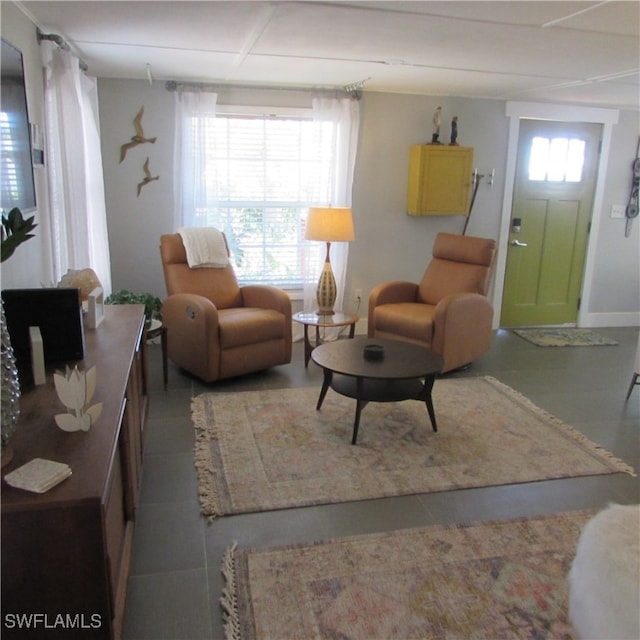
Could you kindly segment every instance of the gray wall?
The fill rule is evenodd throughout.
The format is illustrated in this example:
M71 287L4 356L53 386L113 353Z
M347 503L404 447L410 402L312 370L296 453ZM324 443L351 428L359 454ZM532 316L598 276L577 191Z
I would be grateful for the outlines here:
M465 220L461 217L412 217L405 215L405 204L409 145L430 140L432 111L440 104L443 108L442 140L448 140L450 117L459 116L459 144L475 147L475 165L483 175L495 168L495 180L492 187L481 181L467 234L499 238L509 125L503 101L366 93L361 103L361 130L353 193L356 240L351 243L345 302L346 310L354 310L353 289L362 288L365 300L369 290L380 281L390 279L419 279L426 265L435 235L440 231L461 232ZM165 295L158 245L160 234L173 232L173 157L174 95L165 90L164 83L115 79L100 79L98 88L113 289L126 288ZM587 283L593 326L640 324L639 219L634 222L631 237L624 238L624 221L609 218L611 204L626 204L631 181L631 165L640 131L637 112L622 112L614 128L601 209L593 214L600 217L593 258L595 266L592 282ZM38 170L38 237L20 248L2 270L2 286L37 286L50 280L48 249L48 214L44 170ZM42 81L34 27L13 5L2 2L2 36L23 50L26 64L31 120L42 123ZM120 146L133 135L133 118L141 106L146 107L142 122L147 136L157 136L157 143L139 146L128 153L124 163L119 163ZM266 99L269 104L308 105L309 94L269 92ZM259 103L262 98L251 92L239 90L220 95L219 103ZM148 156L152 174L161 176L136 195L136 184L144 177L142 166Z
M164 90L160 83L150 86L148 82L100 80L98 86L104 178L112 274L112 290L125 288L137 291L145 291L164 296L165 290L159 251L159 235L174 232L173 217L173 95ZM134 133L133 119L142 105L145 109L141 122L146 136L157 137L156 143L139 145L128 151L124 161L120 163L120 148ZM143 165L148 156L150 173L160 179L145 186L137 198L137 184L144 178Z
M351 288L362 288L365 293L379 282L392 279L416 280L421 277L429 259L435 235L441 231L461 233L466 218L460 216L440 217L414 217L406 215L406 198L409 146L429 141L431 137L431 119L435 107L442 105L443 121L441 139L447 141L450 129L450 116L459 116L459 144L474 147L474 163L480 174L487 174L494 168L496 177L492 189L481 181L466 234L498 238L506 147L507 123L503 102L452 98L430 98L403 95L367 93L362 102L361 137L354 183L353 203L357 237L350 249L348 284Z
M621 111L618 125L613 127L611 146L602 210L593 214L600 215L600 221L595 258L594 276L591 284L593 292L589 311L594 314L607 314L613 311L635 313L638 317L640 306L640 217L634 220L630 236L626 238L624 234L625 220L610 218L610 205L627 204L631 185L632 165L639 139L639 112ZM635 323L628 324L640 324L639 318Z

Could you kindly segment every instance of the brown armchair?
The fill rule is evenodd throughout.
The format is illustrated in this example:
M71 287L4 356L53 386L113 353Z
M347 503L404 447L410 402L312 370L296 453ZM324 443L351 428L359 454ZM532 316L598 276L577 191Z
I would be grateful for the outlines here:
M177 233L160 237L160 250L168 296L162 306L163 321L167 328L168 356L175 364L205 381L210 382L261 370L290 362L292 347L291 324L291 303L287 294L278 288L264 285L239 286L231 264L221 268L190 268L181 236Z
M373 289L369 297L368 336L402 340L426 346L444 358L443 372L459 368L470 363L489 349L491 343L493 310L487 296L495 254L495 240L441 233L436 238L433 248L433 258L426 270L420 283L398 281L382 283Z

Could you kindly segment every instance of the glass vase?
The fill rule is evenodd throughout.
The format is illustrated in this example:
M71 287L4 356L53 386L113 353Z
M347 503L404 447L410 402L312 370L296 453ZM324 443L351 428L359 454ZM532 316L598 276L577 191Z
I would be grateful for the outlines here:
M0 425L1 437L1 450L2 466L6 466L13 456L13 451L10 445L10 440L16 428L20 411L19 403L20 397L20 389L18 371L9 333L6 324L3 304L0 304L1 340L1 411L1 421Z

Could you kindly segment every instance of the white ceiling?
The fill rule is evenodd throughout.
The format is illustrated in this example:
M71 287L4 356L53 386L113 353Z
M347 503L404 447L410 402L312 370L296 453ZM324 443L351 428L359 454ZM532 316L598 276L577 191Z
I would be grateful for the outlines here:
M639 109L640 25L640 3L636 1L585 2L579 1L456 1L336 2L296 1L254 2L236 1L37 1L16 2L19 7L45 32L59 33L88 65L90 74L100 77L147 78L149 68L154 82L167 80L258 85L332 87L362 83L365 91L555 102Z

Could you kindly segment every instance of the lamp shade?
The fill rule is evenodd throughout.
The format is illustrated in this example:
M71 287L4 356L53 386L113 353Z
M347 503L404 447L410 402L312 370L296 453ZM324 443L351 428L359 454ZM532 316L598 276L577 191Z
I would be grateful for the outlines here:
M311 207L308 214L305 237L307 240L331 242L346 242L354 240L354 228L351 208L345 207Z

